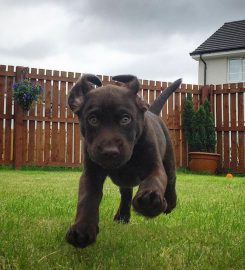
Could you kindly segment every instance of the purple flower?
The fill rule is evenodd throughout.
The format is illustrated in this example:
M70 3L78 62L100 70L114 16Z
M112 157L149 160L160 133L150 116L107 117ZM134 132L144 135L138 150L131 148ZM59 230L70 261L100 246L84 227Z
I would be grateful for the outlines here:
M28 111L33 101L37 101L42 91L43 91L41 86L40 85L36 83L32 83L30 80L26 79L18 83L19 82L17 82L13 84L13 94L14 100L18 102L23 109L23 110Z
M17 90L19 84L18 83L14 83L13 86L14 90Z

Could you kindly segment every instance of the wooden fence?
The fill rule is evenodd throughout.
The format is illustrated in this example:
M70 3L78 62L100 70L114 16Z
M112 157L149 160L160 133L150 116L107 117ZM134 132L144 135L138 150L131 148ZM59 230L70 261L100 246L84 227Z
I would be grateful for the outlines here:
M217 136L217 152L221 154L221 158L219 166L221 171L227 172L228 171L241 173L245 173L245 112L244 108L245 100L245 86L242 82L238 84L227 84L223 85L211 86L211 95L213 99Z
M72 167L81 166L83 153L78 121L67 105L67 99L69 90L79 77L79 73L38 69L8 66L0 65L0 164L14 164L16 168L23 165L46 166L68 166ZM182 84L180 88L169 98L162 111L162 117L169 129L175 150L177 167L185 167L188 163L187 149L182 130L181 115L184 101L187 92L192 92L195 106L197 109L204 94L209 92L216 120L217 130L217 151L221 154L220 171L229 171L245 173L244 152L244 139L245 135L244 120L244 88L242 84L236 85L212 86L202 91L203 87L196 85ZM42 86L43 90L41 101L35 104L27 114L23 114L19 107L14 104L12 97L12 86L14 82L19 81L25 77L37 82ZM150 104L168 84L166 82L142 80L142 95ZM100 76L104 84L110 81L110 76Z

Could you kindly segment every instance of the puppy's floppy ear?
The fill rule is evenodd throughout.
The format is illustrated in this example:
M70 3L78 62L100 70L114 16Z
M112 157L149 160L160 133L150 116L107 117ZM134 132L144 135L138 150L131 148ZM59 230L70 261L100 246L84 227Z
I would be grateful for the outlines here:
M113 75L112 80L124 83L128 88L132 90L134 94L138 94L137 93L139 90L140 85L138 80L136 76L130 75L116 75L118 76L114 76Z
M76 83L72 88L70 91L68 99L68 103L71 109L74 113L77 113L81 108L83 104L85 95L92 89L93 89L93 85L102 86L102 82L101 81L97 76L90 74L82 74L84 75L80 77Z
M144 112L148 110L150 106L138 93L136 96L136 103L139 109Z
M144 112L148 110L149 106L145 100L138 94L137 94L140 88L140 84L139 81L136 76L130 75L119 75L112 77L112 80L124 83L136 96L136 103L139 109Z

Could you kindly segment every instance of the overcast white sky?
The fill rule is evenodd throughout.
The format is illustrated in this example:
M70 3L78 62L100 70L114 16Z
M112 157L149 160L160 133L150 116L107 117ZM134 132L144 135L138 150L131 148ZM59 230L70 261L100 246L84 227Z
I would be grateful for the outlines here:
M177 0L173 1L161 0L56 0L0 0L0 64L26 66L39 68L109 75L124 74L134 74L140 78L167 81L172 81L182 76L184 83L197 83L197 62L190 57L189 53L197 47L226 22L245 19L245 0L200 0Z

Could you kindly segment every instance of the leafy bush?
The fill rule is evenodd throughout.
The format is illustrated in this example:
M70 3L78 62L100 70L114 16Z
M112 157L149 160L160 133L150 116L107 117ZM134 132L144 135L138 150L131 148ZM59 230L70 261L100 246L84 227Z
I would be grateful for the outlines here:
M183 119L183 124L185 137L187 141L189 147L189 151L200 152L215 152L216 141L214 119L213 115L210 111L210 103L207 98L202 106L201 104L199 108L196 112L194 109L192 97L190 93L188 93L187 97L184 104Z
M29 80L28 79L24 79L24 80L18 83L15 83L13 86L13 96L15 101L20 105L24 112L30 110L33 101L37 101L42 91L42 87L40 85L33 83Z

